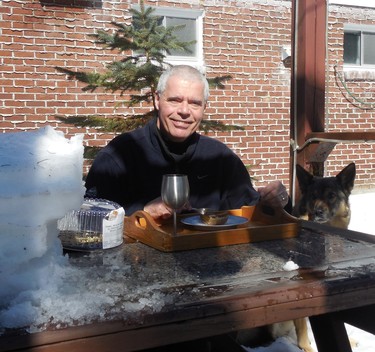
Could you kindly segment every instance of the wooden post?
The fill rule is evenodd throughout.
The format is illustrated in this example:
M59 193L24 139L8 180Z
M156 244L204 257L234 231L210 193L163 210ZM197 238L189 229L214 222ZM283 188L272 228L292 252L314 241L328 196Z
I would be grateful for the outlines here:
M326 60L326 27L327 7L326 0L293 0L292 5L292 66L291 99L291 138L294 142L291 151L290 185L295 194L294 198L298 199L299 192L294 175L296 162L306 168L309 166L310 170L315 174L322 174L323 168L323 163L311 163L308 165L308 157L314 148L313 144L297 153L296 149L304 144L306 135L311 132L324 132L325 108L325 82Z

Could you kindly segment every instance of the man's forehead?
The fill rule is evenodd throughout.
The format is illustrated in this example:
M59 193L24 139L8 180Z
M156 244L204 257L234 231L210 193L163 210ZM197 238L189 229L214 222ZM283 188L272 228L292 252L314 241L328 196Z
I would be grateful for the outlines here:
M203 82L196 79L185 78L185 77L172 76L168 81L166 85L166 91L168 91L168 95L195 95L193 96L200 95L204 95L204 87Z

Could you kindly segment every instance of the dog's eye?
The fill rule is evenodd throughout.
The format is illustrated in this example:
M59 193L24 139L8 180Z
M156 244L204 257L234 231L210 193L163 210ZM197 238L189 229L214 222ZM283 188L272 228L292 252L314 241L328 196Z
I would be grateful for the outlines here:
M333 200L336 198L336 194L334 192L330 192L328 195L328 199Z

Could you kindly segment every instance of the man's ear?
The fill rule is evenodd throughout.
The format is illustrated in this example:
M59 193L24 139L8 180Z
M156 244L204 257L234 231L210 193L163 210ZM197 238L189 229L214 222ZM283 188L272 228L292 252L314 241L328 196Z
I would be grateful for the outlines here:
M157 91L154 95L155 99L155 106L157 110L159 110L160 96L158 92Z

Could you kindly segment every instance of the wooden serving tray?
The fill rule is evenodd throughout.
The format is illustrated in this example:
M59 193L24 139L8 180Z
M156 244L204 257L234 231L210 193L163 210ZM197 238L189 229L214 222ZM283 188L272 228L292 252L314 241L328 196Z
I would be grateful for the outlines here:
M278 210L273 209L259 205L255 206L245 206L240 209L235 209L228 212L233 215L245 217L250 220L244 224L236 226L235 228L214 230L198 229L182 224L180 220L184 217L196 215L195 214L183 215L178 216L177 220L178 224L177 235L173 235L173 225L172 220L162 224L157 224L149 214L143 211L137 211L130 216L125 218L124 227L124 235L164 252L169 252L230 245L271 240L291 238L298 236L299 223L298 219L290 215L282 209Z

